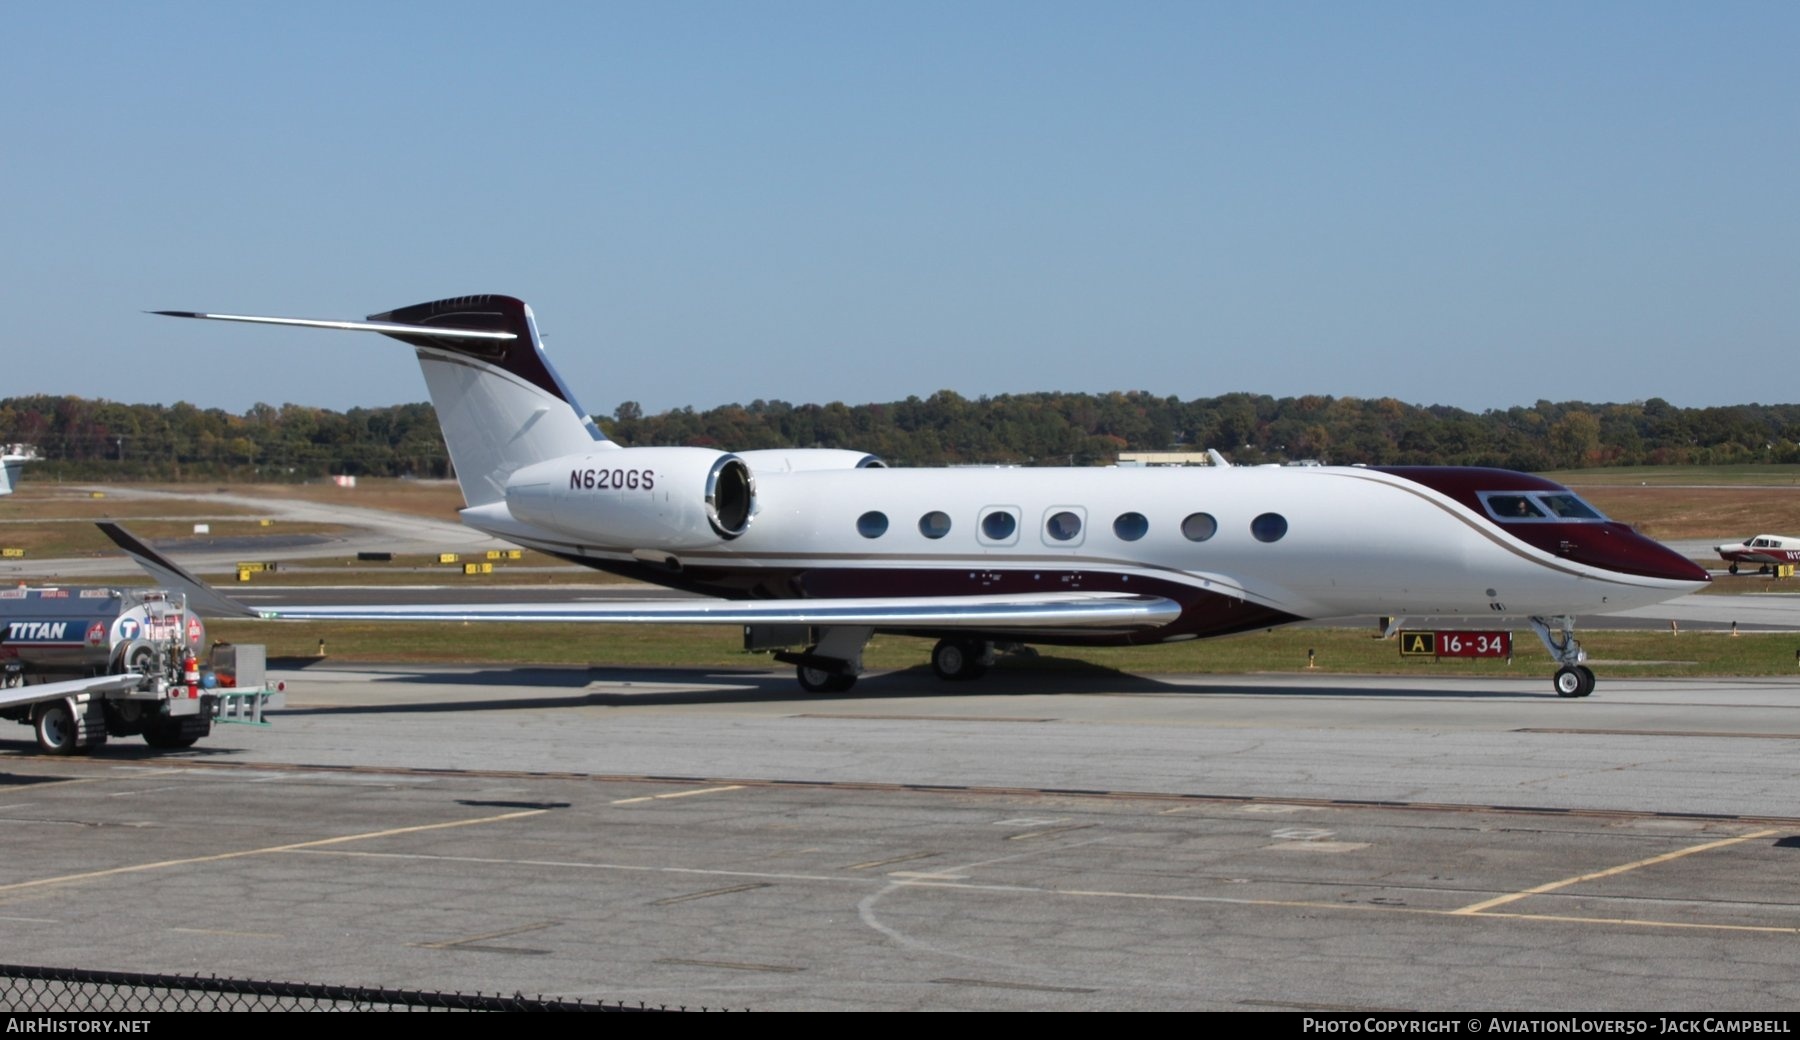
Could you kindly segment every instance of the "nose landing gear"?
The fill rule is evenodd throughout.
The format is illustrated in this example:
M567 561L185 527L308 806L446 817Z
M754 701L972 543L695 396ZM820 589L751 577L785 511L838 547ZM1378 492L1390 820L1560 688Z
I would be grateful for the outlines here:
M1553 678L1553 687L1559 697L1570 698L1587 697L1592 693L1596 683L1595 673L1584 664L1586 656L1579 643L1573 636L1574 618L1564 615L1549 618L1531 617L1529 623L1550 655L1560 666ZM1557 625L1558 631L1552 633L1551 626Z

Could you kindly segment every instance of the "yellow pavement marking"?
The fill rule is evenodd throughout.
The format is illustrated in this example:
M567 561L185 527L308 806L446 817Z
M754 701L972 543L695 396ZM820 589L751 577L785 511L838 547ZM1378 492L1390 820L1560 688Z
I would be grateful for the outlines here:
M771 886L769 882L750 882L742 884L698 892L682 894L652 901L651 905L664 906L711 897L755 890Z
M1008 836L1007 841L1030 841L1080 830L1089 829L1100 825L1088 823L1089 824L1070 824L1016 834Z
M1340 903L1315 900L1286 900L1205 896L1174 893L1151 893L1110 890L1062 890L1025 886L961 883L951 880L937 880L925 875L908 876L890 875L901 879L895 883L912 887L1003 892L1038 895L1159 902L1218 904L1247 907L1383 913L1435 917L1458 916L1481 916L1485 919L1533 920L1550 922L1759 933L1800 934L1800 927L1697 922L1680 922L1643 918L1532 914L1505 912L1470 915L1458 910L1362 903Z
M722 786L687 790L649 796L642 796L612 801L610 805L623 805L640 803L655 800L672 799L739 790L743 789L743 785Z
M97 879L134 873L291 851L303 850L392 836L491 823L540 815L550 810L534 809L492 816L397 828L274 846L132 865L0 885L0 894L38 887Z
M1491 908L1575 885L1586 881L1597 880L1700 853L1774 835L1781 832L1776 829L1765 829L1748 834L1701 844L1598 871L1564 879L1468 905L1451 912L1460 915L1478 914Z
M942 854L935 851L922 851L909 854L896 856L888 859L860 863L852 865L846 869L853 870L865 870L928 858Z
M432 949L448 949L484 943L490 940L504 938L553 927L557 922L551 921L531 924L459 939L418 944L421 948Z
M1471 915L1489 918L1541 921L1559 923L1609 924L1644 927L1766 933L1800 934L1800 927L1719 923L1669 921L1641 918L1612 918L1506 912Z

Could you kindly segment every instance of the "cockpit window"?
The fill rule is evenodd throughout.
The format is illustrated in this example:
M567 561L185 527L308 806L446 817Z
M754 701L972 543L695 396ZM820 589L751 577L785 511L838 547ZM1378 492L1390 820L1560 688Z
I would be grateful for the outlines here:
M1504 523L1537 522L1605 521L1605 516L1570 491L1554 492L1480 492L1479 496L1491 518Z
M1554 516L1566 519L1581 519L1600 520L1605 518L1593 508L1572 493L1541 494L1539 498Z
M1520 519L1543 519L1545 514L1528 496L1520 494L1490 494L1485 498L1490 514L1501 520Z

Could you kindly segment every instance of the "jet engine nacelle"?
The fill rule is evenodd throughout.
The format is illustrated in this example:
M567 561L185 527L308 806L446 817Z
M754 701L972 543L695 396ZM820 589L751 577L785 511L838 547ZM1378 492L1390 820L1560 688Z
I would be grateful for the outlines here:
M596 451L563 457L522 468L511 475L505 487L505 502L513 517L596 546L636 550L653 548L675 550L705 548L737 537L746 531L754 513L754 480L748 464L736 455L704 448L646 447Z
M877 456L864 452L841 449L756 449L737 453L744 460L754 466L757 472L796 472L820 470L841 470L871 468L885 468L885 463Z

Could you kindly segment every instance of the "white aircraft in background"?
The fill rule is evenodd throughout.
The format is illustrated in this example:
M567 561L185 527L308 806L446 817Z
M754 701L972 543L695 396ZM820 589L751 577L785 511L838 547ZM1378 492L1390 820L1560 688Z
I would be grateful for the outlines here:
M974 679L991 663L995 644L1132 645L1220 636L1304 620L1367 615L1526 618L1559 665L1553 684L1561 696L1586 696L1595 683L1573 631L1573 614L1646 606L1695 590L1709 580L1705 570L1593 509L1568 489L1535 476L1501 470L1445 467L889 468L862 452L823 449L728 452L696 447L621 447L603 435L548 364L530 308L511 296L475 295L419 304L353 322L159 310L179 317L383 333L415 348L467 504L460 517L476 530L587 566L718 599L654 605L379 606L278 608L244 613L288 619L581 621L744 624L750 648L801 647L780 652L808 691L845 691L861 671L862 649L875 630L937 637L931 664L943 679Z
M1741 563L1757 563L1765 572L1772 566L1800 563L1800 537L1783 536L1763 534L1749 538L1738 544L1714 546L1714 550L1729 564L1729 573L1737 575Z
M37 459L36 450L24 445L2 445L0 449L0 495L7 495L12 493L16 485L22 464Z

